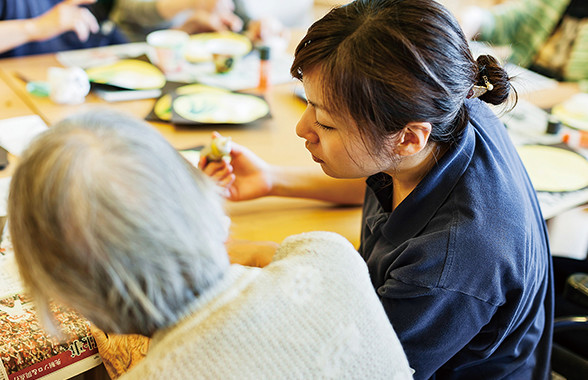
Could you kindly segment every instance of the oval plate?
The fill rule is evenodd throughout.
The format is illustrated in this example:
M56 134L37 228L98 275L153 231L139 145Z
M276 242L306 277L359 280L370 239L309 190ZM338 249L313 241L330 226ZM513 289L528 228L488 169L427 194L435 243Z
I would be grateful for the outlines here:
M588 186L588 160L581 155L572 151L565 149L556 147L540 145L524 145L516 148L519 154L529 175L534 187L536 191L557 192L563 192L579 190Z
M123 88L134 90L160 89L164 87L166 79L163 73L155 66L147 62L131 59L124 59L109 65L94 67L87 69L86 72L91 82L102 84L106 84Z
M157 117L162 120L166 121L170 121L172 118L172 95L168 93L159 98L156 102L154 106L154 112ZM178 95L185 95L199 93L203 92L210 93L229 93L229 91L224 89L198 84L193 84L179 87L175 90Z
M269 114L269 107L266 101L256 96L244 94L226 93L199 92L194 94L184 95L180 96L173 101L173 110L181 117L187 120L199 123L212 124L242 124L251 122L261 118Z
M573 96L568 100L553 107L551 113L559 119L563 123L573 128L588 131L588 94L584 93L580 93Z

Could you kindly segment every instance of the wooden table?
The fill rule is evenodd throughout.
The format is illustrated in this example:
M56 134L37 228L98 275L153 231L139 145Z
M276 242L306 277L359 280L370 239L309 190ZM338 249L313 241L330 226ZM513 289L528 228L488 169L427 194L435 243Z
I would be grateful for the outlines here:
M293 94L293 83L272 86L266 94L273 118L243 126L201 127L177 127L167 123L157 122L152 123L175 148L182 149L208 143L212 131L216 130L257 153L260 157L273 164L315 166L301 139L295 133L295 126L305 107L305 103ZM336 231L349 239L355 246L359 245L361 211L359 207L343 207L320 201L268 197L262 199L236 203L228 202L227 209L232 219L232 234L234 238L241 239L281 241L291 234L316 230ZM19 74L30 80L46 80L48 66L60 66L54 54L0 60L0 102L10 104L11 112L2 111L2 118L25 115L38 114L49 126L73 113L97 107L119 110L143 118L152 110L154 99L111 103L107 103L93 94L88 95L85 103L78 105L59 105L46 98L35 97L26 91L26 84L19 78ZM15 165L10 165L10 169L3 176L8 175Z
M9 118L30 115L34 113L30 107L26 103L23 98L14 92L8 84L8 79L4 72L0 69L0 118ZM14 165L8 165L5 169L0 171L0 177L6 177L12 175ZM13 156L9 155L9 160L14 160Z

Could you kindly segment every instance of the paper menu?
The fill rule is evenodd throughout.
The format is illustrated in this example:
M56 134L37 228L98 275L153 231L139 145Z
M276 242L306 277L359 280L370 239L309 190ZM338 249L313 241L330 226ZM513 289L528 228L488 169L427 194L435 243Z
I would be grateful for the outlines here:
M9 152L16 156L20 156L33 139L34 137L48 129L48 128L44 121L37 115L30 115L28 116L24 116L0 120L0 145Z

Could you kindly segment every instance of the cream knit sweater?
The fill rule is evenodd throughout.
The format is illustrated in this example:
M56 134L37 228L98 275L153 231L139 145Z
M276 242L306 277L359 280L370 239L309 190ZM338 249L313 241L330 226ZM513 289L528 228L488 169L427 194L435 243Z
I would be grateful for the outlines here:
M323 232L313 232L289 237L278 248L273 262L263 269L233 265L218 286L200 297L197 303L190 306L187 315L177 325L155 334L145 359L121 378L125 380L140 379L400 379L412 378L405 354L374 291L364 262L350 243L338 234Z

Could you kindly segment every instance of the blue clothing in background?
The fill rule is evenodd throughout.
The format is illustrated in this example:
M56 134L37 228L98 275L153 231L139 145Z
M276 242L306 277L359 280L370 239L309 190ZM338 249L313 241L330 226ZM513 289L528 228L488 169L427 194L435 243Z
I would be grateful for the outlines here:
M67 32L53 38L47 40L27 43L0 54L0 58L23 56L37 54L51 53L68 50L95 47L128 42L116 28L106 35L100 33L92 34L88 40L84 42L80 41L74 32ZM51 9L52 7L61 2L61 0L0 0L0 21L23 19L27 19L39 16ZM101 5L99 1L96 5Z
M403 345L416 379L547 379L549 375L553 314L553 285L551 261L546 230L534 189L504 127L485 104L478 100L466 101L471 119L459 141L453 145L405 200L392 213L391 206L393 188L389 177L385 173L369 177L364 208L361 253L368 265L373 284Z

